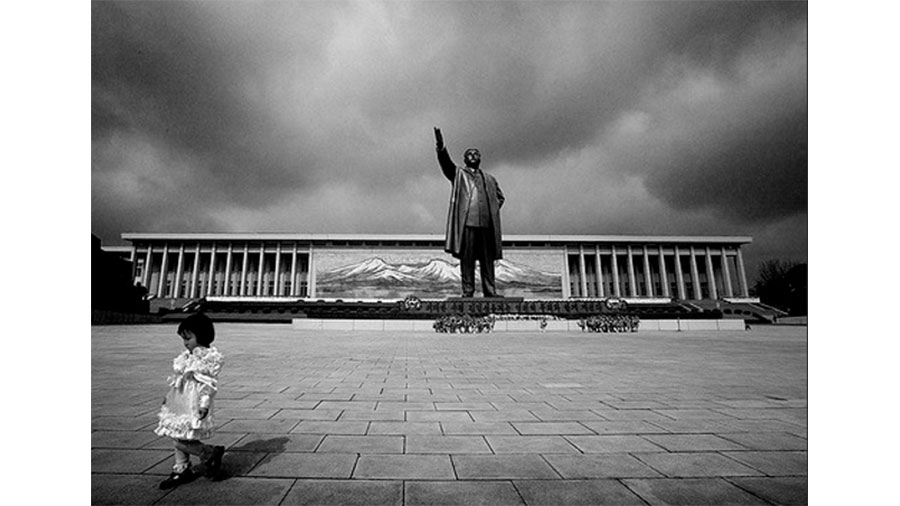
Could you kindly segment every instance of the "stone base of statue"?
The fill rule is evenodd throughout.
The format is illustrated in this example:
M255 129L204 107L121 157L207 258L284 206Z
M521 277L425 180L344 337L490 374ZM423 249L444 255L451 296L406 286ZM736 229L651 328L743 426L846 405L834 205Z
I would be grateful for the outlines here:
M688 304L672 300L637 301L614 298L588 299L525 299L521 297L452 297L444 299L432 299L409 296L401 300L286 299L221 297L202 299L164 316L169 319L177 319L201 310L215 316L218 321L290 321L297 318L371 320L433 320L452 315L486 316L492 315L509 319L529 319L549 317L570 320L575 320L603 314L625 314L638 316L642 319L698 319L721 318L723 311L717 308L699 308L696 303ZM736 315L739 309L733 304L725 308L726 314Z

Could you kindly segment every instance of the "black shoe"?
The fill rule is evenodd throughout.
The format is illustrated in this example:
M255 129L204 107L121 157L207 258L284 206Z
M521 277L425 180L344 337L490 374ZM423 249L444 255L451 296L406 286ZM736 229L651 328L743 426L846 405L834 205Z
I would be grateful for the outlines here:
M217 478L221 469L223 455L225 450L224 446L215 446L212 451L212 455L206 463L206 469L204 474L208 478L213 479Z
M159 488L164 490L171 489L194 480L196 477L190 467L180 473L172 472L169 477L159 484Z

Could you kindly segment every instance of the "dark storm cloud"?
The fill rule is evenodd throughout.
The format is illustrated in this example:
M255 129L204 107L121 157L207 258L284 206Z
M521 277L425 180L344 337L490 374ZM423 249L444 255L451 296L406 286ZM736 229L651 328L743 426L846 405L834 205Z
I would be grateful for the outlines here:
M703 60L680 60L633 107L630 117L611 127L615 132L606 138L611 153L621 167L645 178L646 186L651 193L676 209L709 209L735 223L771 222L807 211L807 141L806 22L785 25L782 18L766 18L751 34L743 51L717 65L705 65Z
M246 95L245 77L265 72L268 64L282 53L277 43L281 39L278 31L263 38L247 32L239 16L246 15L249 24L278 20L264 4L257 11L241 4L229 6L229 17L212 17L207 3L151 2L93 2L92 7L92 130L95 141L124 130L151 137L167 149L189 152L207 164L207 179L195 183L213 188L227 198L250 205L280 190L302 182L306 163L314 163L293 134L278 125ZM292 55L314 61L321 52L322 41L301 37L292 38L298 53ZM250 187L261 191L241 191Z
M93 2L92 13L92 228L106 240L126 231L250 231L440 233L448 188L434 161L432 126L441 126L456 161L467 146L481 147L487 170L496 172L510 197L504 209L507 233L582 233L757 234L771 242L806 210L806 3L783 2Z

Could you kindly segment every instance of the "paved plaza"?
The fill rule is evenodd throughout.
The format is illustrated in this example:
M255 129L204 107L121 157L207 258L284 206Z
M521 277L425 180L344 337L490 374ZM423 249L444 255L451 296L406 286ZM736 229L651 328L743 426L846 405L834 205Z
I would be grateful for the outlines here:
M223 481L200 479L167 492L156 488L172 469L172 442L152 433L174 356L184 350L174 325L92 327L91 476L92 504L261 504L510 505L807 504L807 328L799 326L756 326L748 331L641 332L632 334L544 333L504 333L477 335L299 330L284 324L218 324L215 346L226 356L214 408L219 430L211 442L226 446Z

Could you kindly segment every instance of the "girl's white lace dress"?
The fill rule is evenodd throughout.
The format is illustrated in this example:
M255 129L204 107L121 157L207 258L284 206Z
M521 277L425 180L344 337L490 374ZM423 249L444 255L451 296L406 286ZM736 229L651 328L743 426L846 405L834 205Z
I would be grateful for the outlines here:
M158 435L188 440L206 439L212 435L215 424L213 413L213 398L217 390L217 377L223 365L224 358L215 348L198 346L191 352L186 350L174 359L173 366L175 374L168 377L167 381L170 387L158 417L160 422L154 432ZM200 419L199 411L201 407L209 407L209 413L204 419Z

